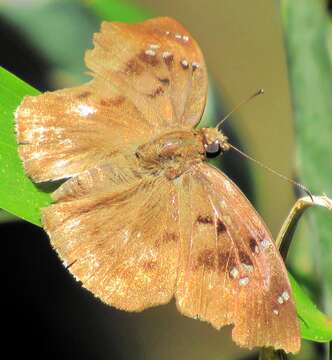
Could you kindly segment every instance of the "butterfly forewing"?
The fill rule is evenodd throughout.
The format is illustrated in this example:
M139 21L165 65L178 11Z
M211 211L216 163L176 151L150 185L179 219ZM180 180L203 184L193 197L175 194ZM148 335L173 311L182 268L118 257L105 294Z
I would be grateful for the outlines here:
M281 258L264 223L237 187L219 171L207 165L200 165L191 173L184 175L179 185L179 191L181 242L179 274L176 294L177 306L185 315L207 321L217 328L229 324L234 324L233 337L238 344L246 347L271 346L293 352L299 351L300 342L299 330L294 303L291 297L291 291L285 268Z
M26 97L15 113L17 135L20 155L23 161L26 172L36 181L44 181L70 177L94 166L97 162L105 160L130 148L134 148L139 144L148 140L153 134L148 123L125 95L120 95L115 88L109 85L106 90L104 84L95 80L85 85L74 88L48 92L36 97Z
M110 23L103 23L100 33L95 34L94 40L95 48L86 54L86 61L88 66L94 73L96 77L112 82L124 93L128 94L131 100L149 122L152 127L191 127L199 121L205 106L207 91L207 75L203 56L196 42L184 27L172 18L157 18L138 24Z
M92 82L75 88L46 93L36 97L26 97L15 114L19 151L27 173L36 181L45 181L70 177L90 168L99 161L106 159L128 147L134 147L149 140L167 128L192 127L199 121L204 108L207 91L207 75L203 57L197 44L188 32L175 20L168 18L158 18L138 24L103 23L101 32L95 35L95 48L86 53L86 62L95 77Z

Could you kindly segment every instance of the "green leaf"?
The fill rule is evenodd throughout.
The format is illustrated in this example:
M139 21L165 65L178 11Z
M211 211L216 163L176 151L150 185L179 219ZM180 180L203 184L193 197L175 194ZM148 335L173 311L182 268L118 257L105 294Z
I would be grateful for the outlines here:
M296 305L298 317L300 321L301 332L301 336L303 339L316 341L317 342L327 342L332 340L332 321L325 316L316 306L296 281L293 276L289 272L289 277L291 284Z
M37 90L22 81L2 68L0 68L0 185L0 208L5 210L32 223L40 226L40 208L47 206L50 202L50 196L39 189L25 176L21 161L18 156L17 149L14 126L14 113L17 107L20 103L25 95L36 95L40 93Z
M140 6L135 6L133 1L106 0L93 0L88 2L88 6L94 10L97 16L104 20L111 21L134 22L143 21L149 17L146 8L144 11ZM81 0L82 3L87 3L83 0Z
M300 180L315 194L325 193L331 197L332 193L332 168L331 164L332 124L331 118L332 114L332 64L328 48L331 41L330 21L326 11L326 1L308 0L296 1L282 0L284 29L287 51L287 56L292 99L296 122L297 146L297 167ZM319 268L319 276L323 290L325 310L332 317L332 269L331 265L332 243L332 220L331 215L318 209L312 212L311 231L312 253Z

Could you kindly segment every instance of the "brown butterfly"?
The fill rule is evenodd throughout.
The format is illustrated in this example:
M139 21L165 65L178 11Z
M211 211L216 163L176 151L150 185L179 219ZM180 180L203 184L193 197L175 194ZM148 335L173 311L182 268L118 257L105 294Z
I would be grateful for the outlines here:
M299 326L285 266L265 224L237 186L220 171L206 162L206 153L229 150L227 138L216 129L195 129L205 106L208 80L204 59L197 43L184 27L171 18L157 18L137 24L102 23L101 32L94 35L94 49L87 52L85 59L94 79L82 86L25 98L16 112L16 123L19 151L26 173L36 182L67 179L52 195L55 203L42 211L42 221L53 246L72 274L88 289L105 303L126 311L137 311L168 302L175 297L178 310L187 316L209 322L217 329L233 323L233 338L237 344L248 348L270 346L290 352L298 352L300 347Z

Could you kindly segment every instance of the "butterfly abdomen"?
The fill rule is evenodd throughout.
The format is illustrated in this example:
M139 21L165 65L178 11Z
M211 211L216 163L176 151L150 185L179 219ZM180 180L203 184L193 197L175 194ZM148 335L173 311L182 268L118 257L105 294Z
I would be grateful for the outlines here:
M185 171L189 169L192 165L204 159L205 149L204 151L203 140L200 132L195 130L175 130L170 132L167 132L155 139L138 147L136 151L136 156L139 160L140 166L146 171L156 175L164 174L168 179L173 179L179 176Z

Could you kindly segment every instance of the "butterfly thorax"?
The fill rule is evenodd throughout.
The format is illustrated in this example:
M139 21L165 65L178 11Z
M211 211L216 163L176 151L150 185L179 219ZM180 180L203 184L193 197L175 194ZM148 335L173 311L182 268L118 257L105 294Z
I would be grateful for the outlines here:
M168 179L173 179L179 176L199 162L204 161L206 157L206 147L212 143L218 142L222 150L228 150L226 137L215 129L203 128L205 129L175 130L164 133L153 140L138 147L135 154L139 161L139 165L144 171L154 175L164 174Z

